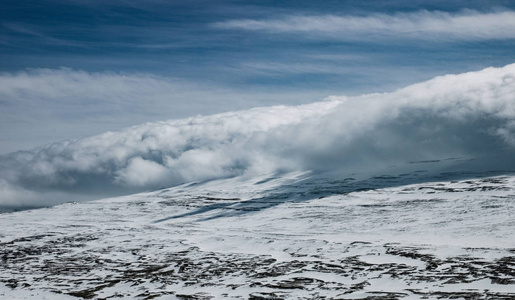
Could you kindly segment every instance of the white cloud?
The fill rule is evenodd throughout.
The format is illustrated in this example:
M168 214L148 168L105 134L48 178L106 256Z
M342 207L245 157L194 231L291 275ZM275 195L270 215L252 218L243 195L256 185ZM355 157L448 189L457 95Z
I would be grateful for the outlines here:
M482 168L488 169L500 164L507 169L515 169L515 126L515 63L502 68L490 68L477 72L442 76L389 93L364 95L357 97L329 97L326 101L300 106L275 106L146 124L82 139L51 144L34 150L0 156L0 203L35 202L36 198L28 195L38 195L37 201L53 201L53 194L83 195L92 198L107 194L120 194L173 185L184 182L286 170L324 170L349 172L353 170L376 169L391 165L401 165L411 161L457 157L481 157L484 162Z
M163 182L163 179L171 175L169 170L164 166L156 162L149 160L144 159L140 157L133 157L128 163L126 167L116 172L115 182L119 182L123 184L135 186L151 186Z
M353 39L386 38L447 39L470 40L505 39L515 38L515 11L505 11L484 13L468 10L457 13L450 13L438 11L421 11L409 13L383 14L379 13L365 16L318 15L313 16L301 15L288 15L281 18L257 20L250 19L232 20L213 24L215 27L223 29L234 29L254 31L264 31L272 33L296 33L309 34L314 36L327 35L343 39Z

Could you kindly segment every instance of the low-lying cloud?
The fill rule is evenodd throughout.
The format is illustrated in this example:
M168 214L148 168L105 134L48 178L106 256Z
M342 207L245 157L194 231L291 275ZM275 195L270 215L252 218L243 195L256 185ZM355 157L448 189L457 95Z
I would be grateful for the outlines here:
M442 76L389 93L365 95L351 98L332 96L321 102L297 106L276 106L139 125L118 132L109 132L83 139L59 142L28 151L22 151L0 156L0 205L42 205L122 194L175 185L185 182L294 170L305 170L347 172L366 169L371 170L418 161L461 157L482 159L481 170L515 169L515 65L500 68L490 68L477 72Z
M380 13L363 16L317 15L287 15L281 18L257 20L249 19L231 20L214 24L215 27L222 29L232 29L254 31L263 31L276 34L287 33L312 34L317 36L328 35L338 38L357 40L372 38L400 38L469 40L510 39L515 38L515 11L480 12L471 10L466 10L458 13L452 13L437 11L422 11L407 13L386 14Z

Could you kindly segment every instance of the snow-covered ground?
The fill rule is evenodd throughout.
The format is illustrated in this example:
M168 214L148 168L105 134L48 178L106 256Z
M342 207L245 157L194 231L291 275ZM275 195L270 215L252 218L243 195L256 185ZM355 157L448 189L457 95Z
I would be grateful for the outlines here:
M0 299L70 299L83 298L106 299L124 298L153 299L217 299L224 298L259 299L515 299L515 175L501 175L471 179L427 181L404 185L417 176L416 172L397 176L384 176L362 180L353 178L331 179L306 173L292 173L256 178L235 178L188 184L157 191L90 202L64 204L49 208L0 214Z

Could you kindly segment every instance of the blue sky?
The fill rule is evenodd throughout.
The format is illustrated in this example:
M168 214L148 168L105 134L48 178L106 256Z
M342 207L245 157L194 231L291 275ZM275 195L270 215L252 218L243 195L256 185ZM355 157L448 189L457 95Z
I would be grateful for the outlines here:
M186 1L15 1L5 0L0 9L0 123L0 153L6 153L64 139L73 139L146 122L209 114L275 104L292 105L315 102L332 95L356 95L378 92L387 92L440 75L479 70L489 66L499 67L515 62L515 1Z

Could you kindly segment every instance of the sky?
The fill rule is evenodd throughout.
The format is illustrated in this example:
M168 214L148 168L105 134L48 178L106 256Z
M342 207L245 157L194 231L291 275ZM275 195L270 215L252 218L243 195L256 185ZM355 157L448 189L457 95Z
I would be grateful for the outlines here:
M441 75L480 70L487 67L500 67L514 62L515 34L515 2L511 1L270 1L85 1L81 0L21 1L4 0L0 9L0 155L62 140L81 138L142 123L218 113L278 104L295 105L312 103L334 95L356 96L369 93L388 92Z
M228 1L15 1L5 0L0 8L0 206L37 206L126 194L195 181L289 171L353 172L369 169L380 175L393 165L398 173L424 162L437 162L424 167L442 171L474 168L483 172L515 171L515 1Z

